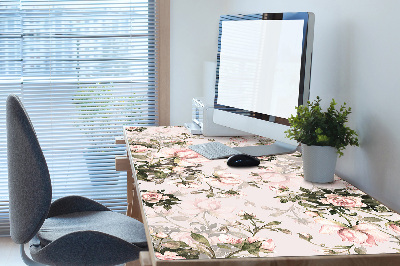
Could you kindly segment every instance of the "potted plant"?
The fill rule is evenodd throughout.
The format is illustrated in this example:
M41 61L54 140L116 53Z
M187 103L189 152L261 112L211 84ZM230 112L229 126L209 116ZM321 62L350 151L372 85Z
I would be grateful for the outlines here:
M351 107L346 108L346 102L341 106L339 110L335 110L336 103L333 98L326 112L322 111L320 104L321 100L318 96L314 102L308 101L308 106L302 106L296 107L297 115L289 117L290 129L285 132L288 138L293 139L301 143L303 161L304 177L306 181L321 183L328 183L333 181L337 158L343 155L343 151L348 145L359 146L357 135L355 131L345 125L348 120L348 116L351 112Z

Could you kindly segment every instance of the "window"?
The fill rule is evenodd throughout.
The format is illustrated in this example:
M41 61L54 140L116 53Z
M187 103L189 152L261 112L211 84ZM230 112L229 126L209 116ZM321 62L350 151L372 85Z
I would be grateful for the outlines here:
M114 164L115 155L125 155L125 146L114 144L116 136L122 135L122 125L138 125L149 126L167 123L169 108L166 100L159 101L169 95L168 86L160 89L160 84L166 84L160 79L161 74L165 76L168 70L160 69L161 53L160 25L167 28L169 21L162 24L160 17L168 17L169 10L163 13L159 11L159 6L163 5L162 9L169 9L169 1L161 0L100 0L92 1L70 0L13 0L0 2L0 163L0 235L7 235L9 231L5 119L5 101L8 94L15 93L21 98L32 120L49 167L53 188L53 199L72 194L85 196L96 200L117 211L124 211L126 207L126 173L116 172ZM159 119L160 113L167 114L164 122Z

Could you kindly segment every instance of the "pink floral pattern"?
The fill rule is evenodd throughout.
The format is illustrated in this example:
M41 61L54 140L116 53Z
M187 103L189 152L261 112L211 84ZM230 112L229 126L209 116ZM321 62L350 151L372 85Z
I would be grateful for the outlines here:
M348 196L343 196L332 194L328 194L325 198L321 200L322 203L326 203L331 204L335 206L341 206L349 208L354 207L366 207L366 206L363 202L362 204L362 199L358 197Z
M145 192L140 196L142 196L142 200L151 203L156 203L160 201L164 197L161 193L153 192Z
M306 256L320 255L400 253L400 216L347 182L337 177L332 184L315 184L304 181L302 173L302 163L301 154L260 157L260 166L248 168L231 168L226 165L226 159L218 160L209 160L187 148L189 145L203 143L209 141L218 141L230 146L267 145L272 141L261 137L205 137L198 135L191 135L182 127L126 127L124 133L130 147L131 159L134 164L136 177L138 181L147 224L152 238L152 247L158 260L205 259L251 257Z

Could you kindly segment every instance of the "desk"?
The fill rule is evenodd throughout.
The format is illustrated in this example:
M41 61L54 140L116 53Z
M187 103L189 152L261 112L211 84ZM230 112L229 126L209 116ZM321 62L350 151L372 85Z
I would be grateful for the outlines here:
M260 137L205 137L198 135L191 135L182 127L125 127L124 136L128 149L129 158L135 178L137 192L140 196L139 203L148 237L149 255L153 265L300 265L375 265L400 265L400 248L400 216L347 182L335 176L335 181L330 184L316 184L305 182L302 175L302 162L300 153L260 158L262 163L257 167L243 168L231 168L226 165L226 160L209 160L188 149L188 145L202 143L209 141L219 141L230 146L240 146L268 144L270 140Z

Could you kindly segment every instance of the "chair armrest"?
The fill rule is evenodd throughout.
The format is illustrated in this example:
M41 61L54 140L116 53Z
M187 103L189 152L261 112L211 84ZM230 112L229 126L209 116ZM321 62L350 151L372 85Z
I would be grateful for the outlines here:
M90 211L111 211L110 209L103 205L93 200L80 196L69 196L58 199L51 204L49 212L47 218L56 216L75 212Z

